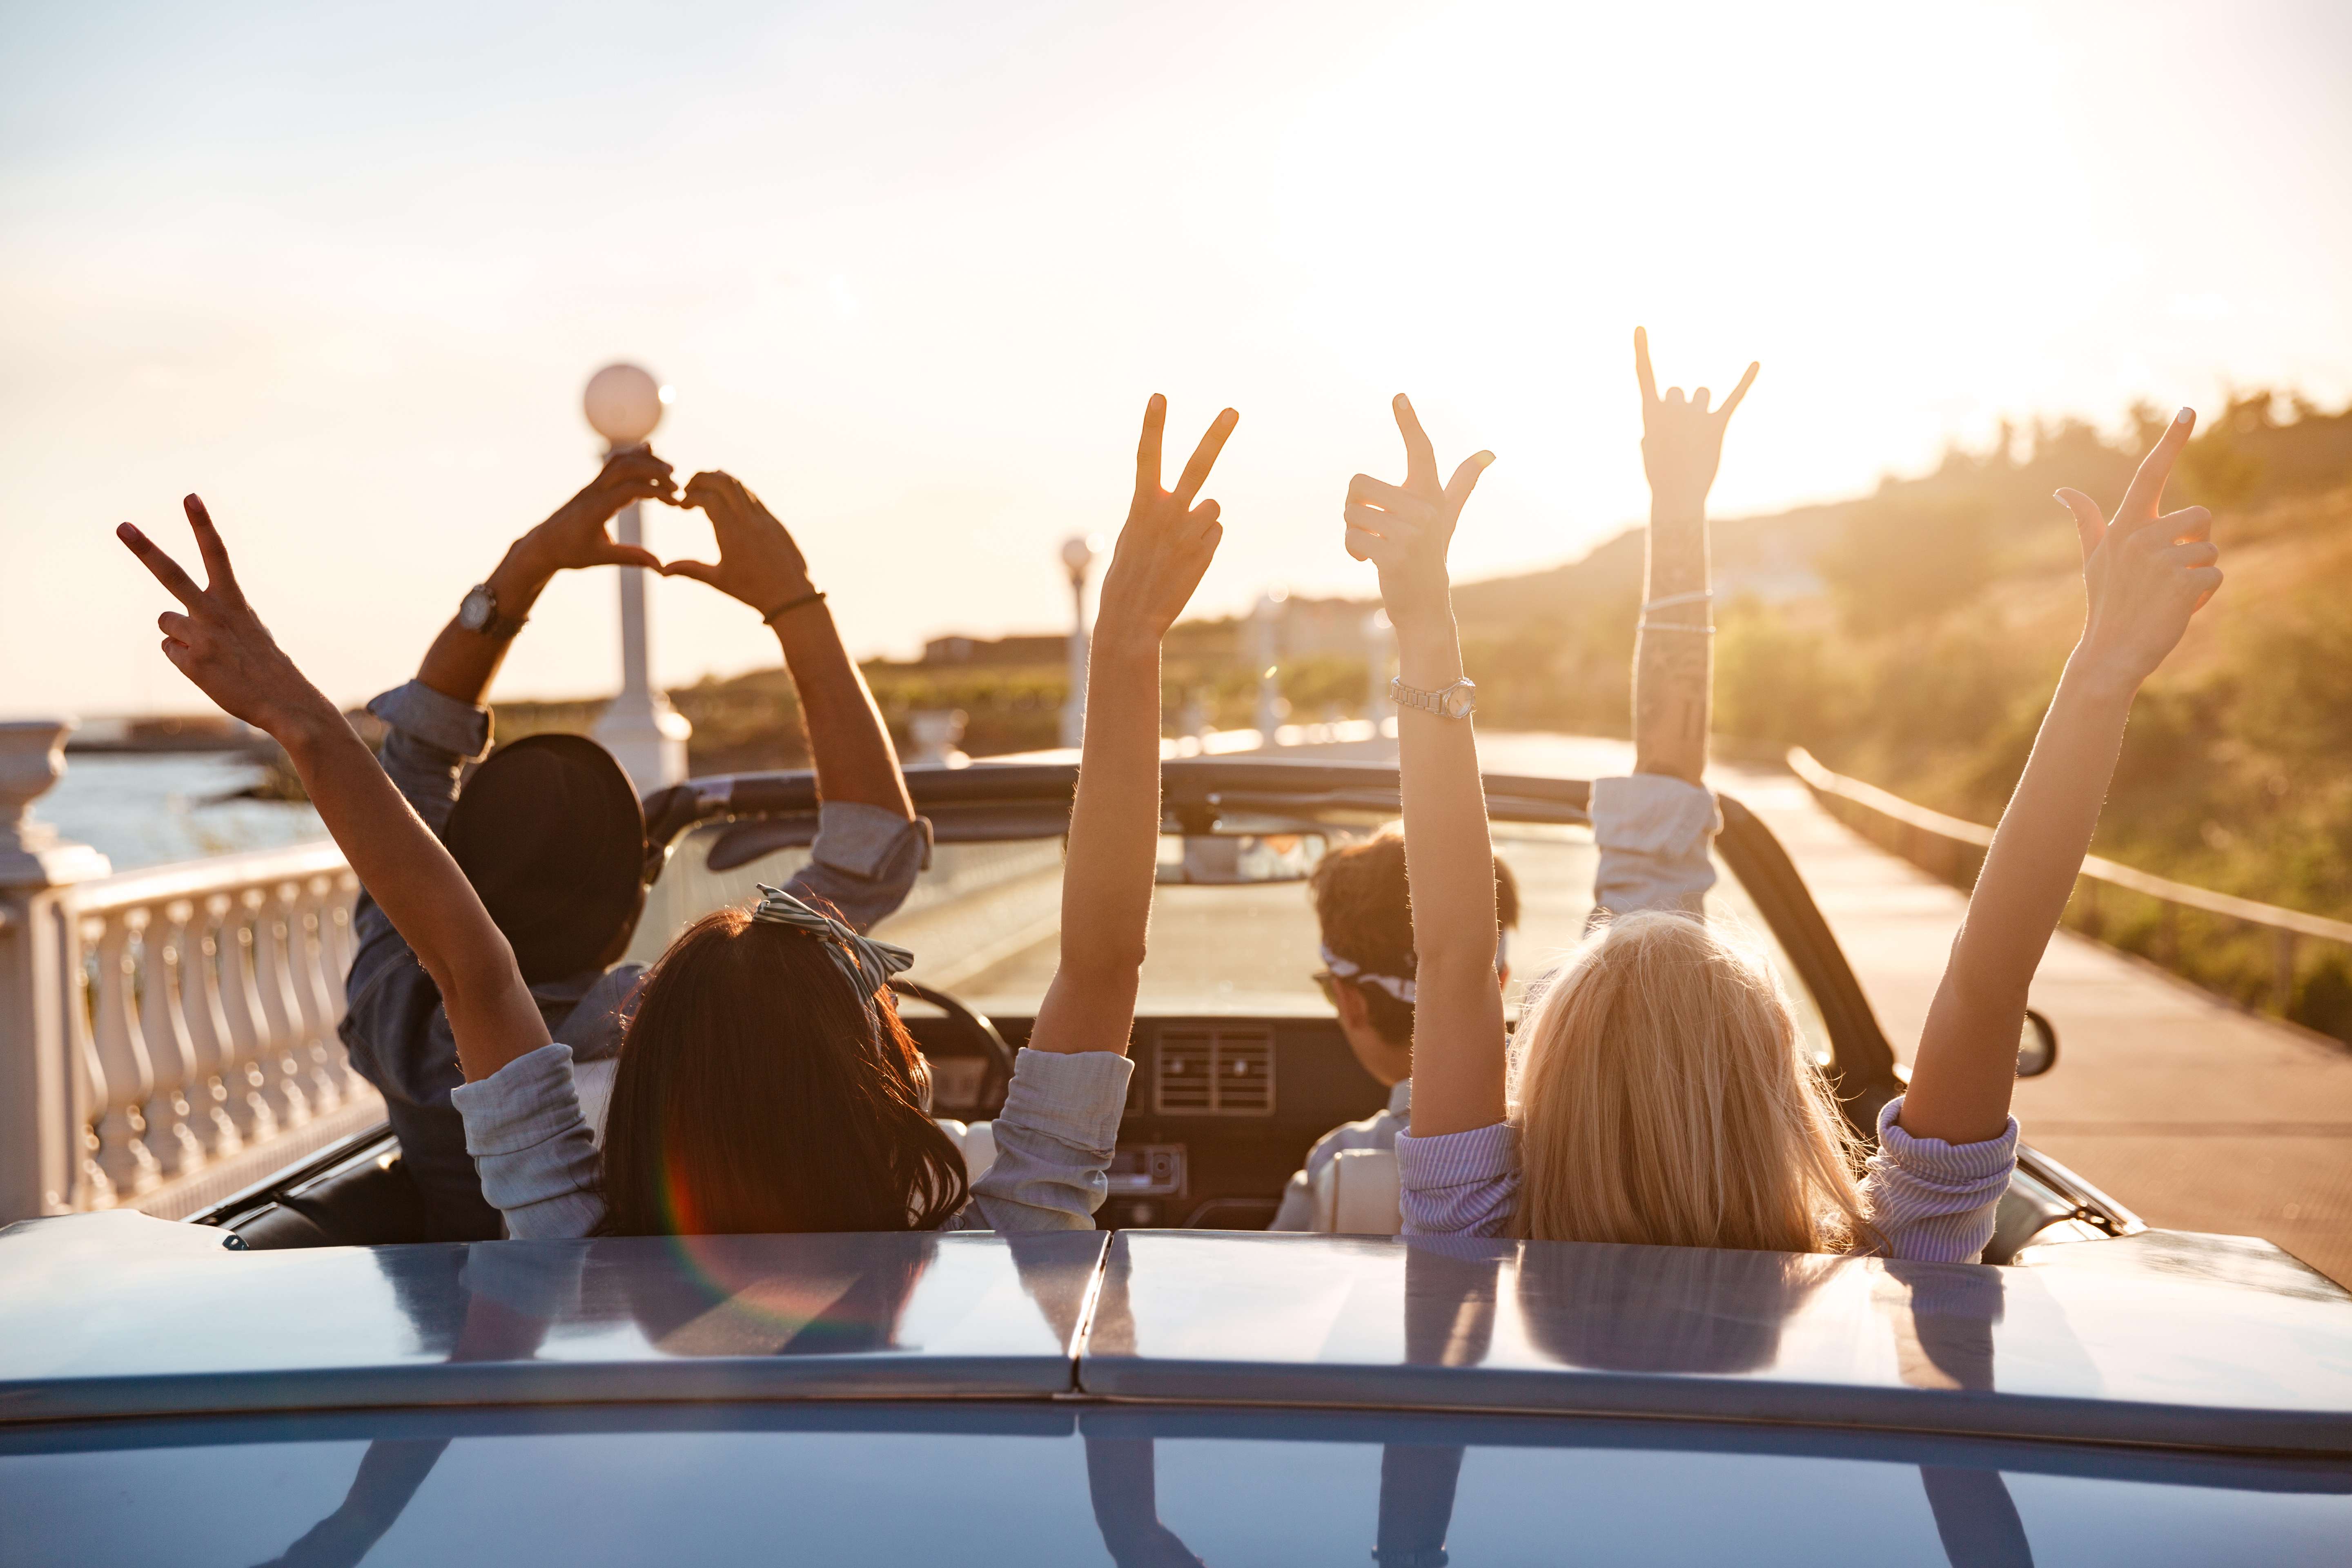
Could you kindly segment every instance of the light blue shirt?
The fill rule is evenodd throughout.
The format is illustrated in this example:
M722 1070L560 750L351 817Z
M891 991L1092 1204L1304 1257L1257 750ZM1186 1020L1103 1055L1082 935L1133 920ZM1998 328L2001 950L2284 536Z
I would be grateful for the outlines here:
M1132 1068L1129 1058L1115 1052L1052 1053L1021 1049L1004 1106L993 1123L996 1159L973 1187L973 1202L942 1228L1018 1232L1093 1228L1092 1217L1108 1194L1107 1169L1113 1153ZM504 1215L509 1237L519 1239L576 1238L593 1234L604 1216L594 1131L581 1107L570 1047L552 1043L520 1057L486 1079L459 1086L452 1093L487 1199Z

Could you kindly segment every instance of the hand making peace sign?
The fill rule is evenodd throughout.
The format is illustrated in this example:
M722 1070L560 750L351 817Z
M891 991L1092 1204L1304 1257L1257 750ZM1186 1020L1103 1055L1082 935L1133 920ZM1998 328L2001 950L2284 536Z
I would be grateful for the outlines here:
M1232 407L1221 411L1201 440L1172 491L1161 489L1162 444L1167 400L1155 393L1148 402L1138 449L1136 488L1100 591L1097 637L1129 638L1156 646L1189 602L1222 540L1219 503L1213 500L1193 502L1239 417Z
M2216 547L2210 542L2211 512L2200 506L2160 515L2158 510L2172 467L2194 430L2195 412L2184 407L2145 458L2110 521L2087 495L2067 487L2055 493L2074 516L2082 547L2086 591L2086 623L2080 645L2099 673L2135 687L2151 673L2184 635L2189 620L2217 591L2222 581Z
M291 721L335 712L293 662L278 647L238 586L226 547L201 499L190 493L183 501L208 580L202 587L168 554L127 521L117 529L118 536L184 607L186 613L165 612L158 617L165 657L225 711L278 738Z
M1371 561L1378 568L1384 604L1394 625L1451 614L1447 553L1461 510L1495 455L1483 450L1464 460L1441 487L1433 447L1408 398L1400 393L1391 406L1407 451L1407 470L1403 485L1391 485L1360 473L1350 479L1345 509L1346 548L1355 559Z

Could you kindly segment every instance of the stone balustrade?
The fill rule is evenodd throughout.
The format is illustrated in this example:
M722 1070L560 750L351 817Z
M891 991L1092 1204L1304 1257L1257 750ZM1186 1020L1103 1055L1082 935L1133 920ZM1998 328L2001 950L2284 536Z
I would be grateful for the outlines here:
M331 843L242 854L115 875L86 847L57 844L23 809L58 773L64 726L0 726L0 1220L124 1205L175 1218L237 1191L326 1143L382 1120L381 1099L350 1070L336 1036L352 952L351 911L357 883ZM47 752L46 778L26 754Z

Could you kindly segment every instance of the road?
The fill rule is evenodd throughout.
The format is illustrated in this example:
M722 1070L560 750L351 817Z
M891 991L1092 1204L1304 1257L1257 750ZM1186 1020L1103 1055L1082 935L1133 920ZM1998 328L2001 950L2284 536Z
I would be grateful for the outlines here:
M2063 931L2053 941L2032 988L2033 1004L2058 1026L2062 1057L2053 1073L2018 1085L2016 1110L2026 1140L2113 1194L2154 1226L2267 1237L2345 1285L2352 1286L2352 1048L2241 1010L2142 963ZM1780 772L1724 766L1710 780L1759 814L1787 846L1853 963L1898 1055L1908 1058L1965 909L1964 896L1867 842L1822 812L1795 777ZM1505 734L1482 737L1482 757L1489 772L1622 772L1629 749L1610 742Z

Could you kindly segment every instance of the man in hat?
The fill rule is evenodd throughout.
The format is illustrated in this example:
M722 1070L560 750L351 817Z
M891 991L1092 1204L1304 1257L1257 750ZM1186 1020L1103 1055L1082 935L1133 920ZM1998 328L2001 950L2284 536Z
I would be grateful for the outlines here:
M789 533L746 488L725 472L698 473L679 495L668 464L641 447L614 455L586 488L513 544L490 577L472 589L426 653L415 678L368 704L386 727L383 765L424 821L442 837L510 944L555 1040L572 1047L585 1091L608 1083L625 1011L644 966L621 963L645 904L645 822L635 791L611 755L583 736L539 734L509 744L464 777L491 740L485 692L537 597L558 571L626 564L699 580L754 608L776 635L801 701L823 804L811 861L789 884L801 898L825 900L862 930L898 909L929 855L928 826L915 817L887 731ZM449 1091L462 1080L449 1025L432 979L364 891L353 912L356 949L340 1033L354 1068L383 1094L406 1171L423 1202L427 1239L489 1239L501 1235L499 1214L483 1198ZM712 521L719 560L669 563L608 536L609 522L624 505L648 500L702 509Z

